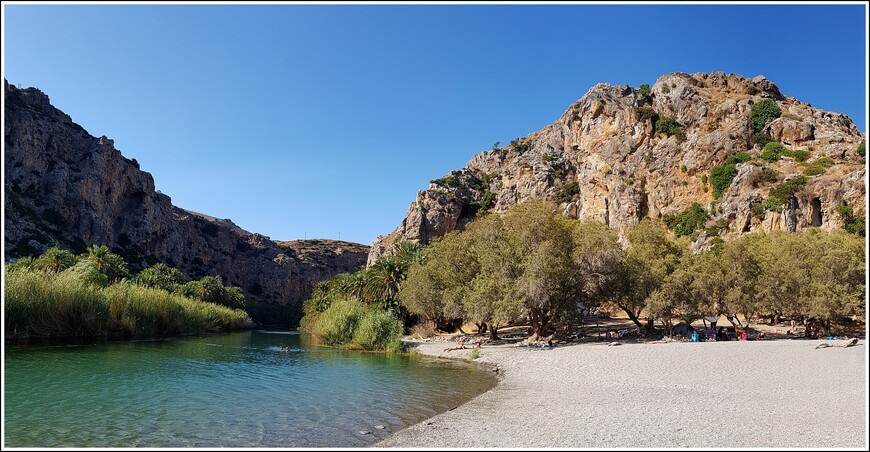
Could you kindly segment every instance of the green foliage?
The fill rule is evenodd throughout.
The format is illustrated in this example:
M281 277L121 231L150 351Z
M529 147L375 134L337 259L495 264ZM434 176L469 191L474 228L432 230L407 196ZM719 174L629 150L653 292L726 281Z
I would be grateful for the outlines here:
M762 159L770 163L778 161L783 154L791 151L779 142L768 142L764 147L761 156Z
M770 190L769 195L761 204L763 209L772 211L781 212L782 206L786 204L793 195L802 190L806 183L806 177L802 176L796 176L791 179L785 181L775 186ZM763 219L763 216L758 217Z
M460 318L477 323L486 323L492 336L500 323L528 318L535 334L543 335L555 319L569 318L579 300L593 304L602 294L603 283L608 280L605 269L615 265L622 253L615 235L601 224L582 224L558 215L555 205L535 200L531 200L513 207L502 216L493 215L474 220L464 231L449 234L429 247L429 257L426 263L413 266L399 296L408 309L429 321Z
M402 322L391 313L373 306L367 306L357 298L351 297L337 298L328 308L321 312L312 309L310 304L311 300L305 302L304 309L306 313L300 324L300 329L309 332L317 340L327 345L341 346L346 348L397 352L401 350L401 343L400 339L403 329Z
M795 150L793 151L786 148L781 151L781 155L785 157L790 157L794 158L797 162L804 162L809 157L810 153L805 150Z
M224 286L221 276L206 276L198 280L176 285L174 291L178 294L186 297L220 305L235 309L245 309L245 298L240 288L232 286Z
M179 270L162 263L158 263L141 271L131 282L137 285L148 287L161 289L170 292L174 291L178 286L186 281L186 276Z
M480 349L476 348L474 348L470 353L470 359L473 360L477 360L480 356Z
M751 106L750 121L753 132L760 133L769 122L779 117L782 111L773 99L763 99L760 101L755 103Z
M702 228L708 217L706 210L699 203L693 203L690 207L675 215L668 214L663 216L663 220L668 227L674 231L676 237L687 236Z
M530 147L529 143L523 139L518 138L511 141L510 146L511 144L511 149L519 155L521 155L528 151Z
M352 342L355 346L367 350L383 350L389 352L397 352L401 351L401 343L400 338L403 331L403 325L401 321L395 317L392 313L376 309L369 308L358 321L356 328L353 333Z
M711 175L710 179L713 190L714 199L719 199L731 184L734 178L737 175L736 164L732 163L726 163L726 164L714 166L711 170Z
M676 135L679 142L685 140L685 132L683 126L672 116L663 116L656 121L655 126L656 132L665 134L669 136Z
M770 135L764 132L756 132L752 131L750 139L751 144L760 146L762 148L770 142L775 141Z
M86 249L85 253L79 257L79 261L86 261L93 265L96 270L105 275L109 283L113 283L118 281L122 278L129 276L129 272L126 262L118 255L110 252L109 247L94 245Z
M627 185L633 185L634 181L633 178L629 177L625 179L626 186Z
M553 158L550 154L543 154L542 156L542 160L545 162L550 162L554 159Z
M455 180L453 176L452 175L448 175L448 176L443 177L434 181L435 183L444 187L448 187L454 184Z
M634 108L635 116L636 120L641 121L645 121L650 120L654 122L658 119L658 115L652 106L646 105L642 105Z
M759 91L759 89L754 85L749 85L749 87L747 89L747 93L750 95L756 95Z
M856 216L852 207L844 204L837 207L836 211L844 222L844 228L847 232L864 237L866 234L866 219L862 216Z
M767 206L762 202L755 202L750 205L750 210L754 216L760 220L764 220L766 216Z
M687 168L685 164L681 164L680 167L680 171L684 173L688 172L687 171Z
M731 155L726 158L725 164L736 164L748 162L752 159L751 155L746 152L738 152L732 155Z
M654 160L652 152L648 151L646 152L645 152L643 156L643 160L645 164L650 165L653 161Z
M765 167L760 170L759 176L759 180L763 182L769 183L773 183L777 182L779 176L779 172L771 168Z
M663 84L661 89L662 93L667 94L670 92L670 88L665 84Z
M497 151L499 149L500 145L500 141L497 141L493 144L492 149L493 151Z
M495 203L495 193L489 191L485 191L480 201L473 203L475 210L479 212L483 211L484 212L491 208Z
M47 250L33 262L34 267L39 270L57 273L72 267L76 262L76 256L72 253L66 250L61 249L57 247L52 247Z
M706 185L708 181L708 177L706 174L702 174L701 179L703 185L706 186Z
M4 290L5 338L62 337L148 337L234 330L249 327L250 321L245 311L231 309L175 295L162 290L142 287L122 281L106 287L90 283L83 268L91 269L91 273L106 278L90 261L84 261L59 273L25 270L7 272Z
M857 146L856 151L856 152L859 156L864 157L866 156L866 140L862 140L862 142Z
M639 104L642 106L651 103L652 99L651 98L651 87L647 84L641 84L638 90L639 98Z
M569 202L580 192L579 185L578 181L572 181L563 185L557 195L557 200L560 202Z
M813 176L820 175L825 173L825 169L822 165L811 164L804 169L802 173L805 176Z

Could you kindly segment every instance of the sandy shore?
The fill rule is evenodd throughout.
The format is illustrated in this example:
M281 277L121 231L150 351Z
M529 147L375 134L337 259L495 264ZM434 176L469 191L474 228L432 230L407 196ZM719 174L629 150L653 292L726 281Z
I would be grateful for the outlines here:
M551 350L504 345L483 347L478 360L500 366L503 379L496 387L461 406L400 431L378 443L374 447L468 448L475 447L560 447L564 448L701 447L746 448L762 447L867 448L867 351L864 339L854 347L813 349L821 340L780 340L698 343L630 344L611 346L601 343L559 346ZM443 351L451 342L418 343L417 352L433 356L468 357L471 350Z

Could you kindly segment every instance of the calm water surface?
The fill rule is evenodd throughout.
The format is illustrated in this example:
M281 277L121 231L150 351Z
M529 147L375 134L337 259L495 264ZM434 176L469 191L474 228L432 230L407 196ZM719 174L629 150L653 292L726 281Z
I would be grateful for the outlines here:
M355 352L312 346L304 333L251 331L217 336L158 341L112 342L85 346L5 347L5 447L331 447L366 446L392 432L454 407L495 385L495 377L469 363L438 361L422 357ZM278 345L289 345L292 351L279 351Z

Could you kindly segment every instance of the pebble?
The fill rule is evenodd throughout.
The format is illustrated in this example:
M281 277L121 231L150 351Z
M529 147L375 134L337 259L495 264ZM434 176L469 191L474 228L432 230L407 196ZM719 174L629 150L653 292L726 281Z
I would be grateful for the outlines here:
M383 429L386 427L383 425L376 425L375 428L378 429Z
M358 432L362 435L366 435L371 434L371 432L367 430L361 430Z

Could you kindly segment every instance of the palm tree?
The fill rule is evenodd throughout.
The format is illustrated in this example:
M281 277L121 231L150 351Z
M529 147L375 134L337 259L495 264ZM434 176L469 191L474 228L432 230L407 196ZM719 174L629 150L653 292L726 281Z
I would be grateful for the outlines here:
M399 242L395 247L395 256L401 261L410 265L413 262L421 263L425 260L424 247L419 242L406 241Z
M118 255L111 252L108 247L104 246L93 245L87 249L81 259L91 262L95 268L106 276L111 284L129 275L129 273L126 262Z
M177 269L162 263L158 263L141 271L133 280L135 284L147 287L162 289L171 293L176 286L182 283L186 278L184 274Z
M66 250L56 247L51 247L35 260L34 264L37 269L57 273L73 266L76 262L76 258L74 254Z
M336 290L343 295L349 297L353 297L363 301L365 294L366 283L365 276L365 272L361 271L353 273L345 273L337 275L331 282L333 283Z
M399 287L406 277L409 265L395 256L380 259L366 271L365 280L365 288L366 300L376 302L380 304L386 309L395 309L399 307L398 298Z

